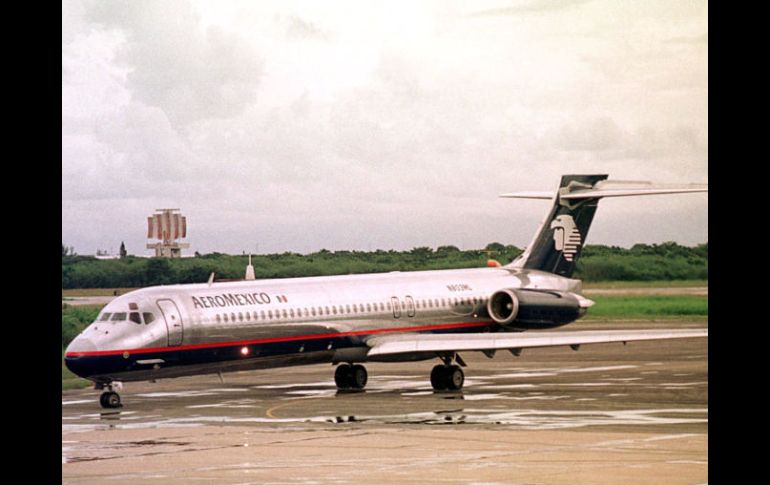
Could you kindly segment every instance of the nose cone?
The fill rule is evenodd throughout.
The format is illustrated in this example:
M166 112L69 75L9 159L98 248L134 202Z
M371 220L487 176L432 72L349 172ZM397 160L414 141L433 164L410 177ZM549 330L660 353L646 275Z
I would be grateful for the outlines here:
M65 352L65 365L69 370L80 377L87 378L91 373L87 364L82 360L84 360L83 356L79 355L80 353L97 351L98 349L92 340L86 337L78 336L70 343Z
M89 352L98 351L97 347L89 337L78 336L69 345L66 350L66 354L85 352Z

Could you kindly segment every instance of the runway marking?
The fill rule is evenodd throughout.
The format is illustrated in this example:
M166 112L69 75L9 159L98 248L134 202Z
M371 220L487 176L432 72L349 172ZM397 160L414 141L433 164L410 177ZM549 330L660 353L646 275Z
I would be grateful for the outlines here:
M265 412L266 416L272 419L280 419L273 415L273 411L293 404L299 401L288 401L277 405L270 408Z

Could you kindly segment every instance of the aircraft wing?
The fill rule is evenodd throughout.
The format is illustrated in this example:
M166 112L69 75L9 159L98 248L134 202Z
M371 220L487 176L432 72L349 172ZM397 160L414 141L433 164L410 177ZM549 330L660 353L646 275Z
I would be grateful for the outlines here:
M373 337L366 342L369 347L368 357L409 353L476 351L505 350L518 350L526 348L582 345L586 344L681 338L708 337L708 328L703 329L633 330L562 331L558 332L546 331L451 334L403 334Z

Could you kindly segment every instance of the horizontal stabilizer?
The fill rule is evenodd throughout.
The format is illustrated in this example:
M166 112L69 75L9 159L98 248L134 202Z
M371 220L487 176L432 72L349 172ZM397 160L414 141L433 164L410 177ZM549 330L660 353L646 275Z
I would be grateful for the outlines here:
M607 180L598 182L592 186L581 187L580 184L563 188L559 193L560 200L596 199L608 197L636 196L666 194L708 192L708 184L656 184L651 182L637 181L620 181ZM526 191L502 194L499 197L510 198L552 200L556 194L552 192Z
M512 332L457 334L442 335L438 334L404 334L376 337L369 339L366 344L370 347L368 357L409 353L479 351L579 345L586 344L681 338L696 338L708 336L708 329L656 329L654 330L578 331L540 332Z
M597 183L592 188L577 188L569 192L560 195L561 199L569 200L576 199L634 196L666 194L708 192L708 184L684 184L680 185L666 184L656 184L649 182L630 182L605 180Z
M551 192L525 191L527 192L516 192L512 193L500 194L499 197L506 198L536 199L547 200L551 200L554 198L555 194Z

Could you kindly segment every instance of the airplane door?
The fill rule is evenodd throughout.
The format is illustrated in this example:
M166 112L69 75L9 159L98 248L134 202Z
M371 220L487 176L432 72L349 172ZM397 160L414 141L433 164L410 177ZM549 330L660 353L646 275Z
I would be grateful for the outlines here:
M413 298L410 296L406 296L405 299L405 303L407 315L409 317L414 317L415 315L415 306Z
M401 306L398 298L394 296L391 299L392 303L392 307L393 313L394 318L400 318L401 314Z
M163 315L166 324L168 335L168 346L172 346L181 345L183 337L183 324L182 317L175 303L169 299L165 299L161 300L158 300L157 303Z

